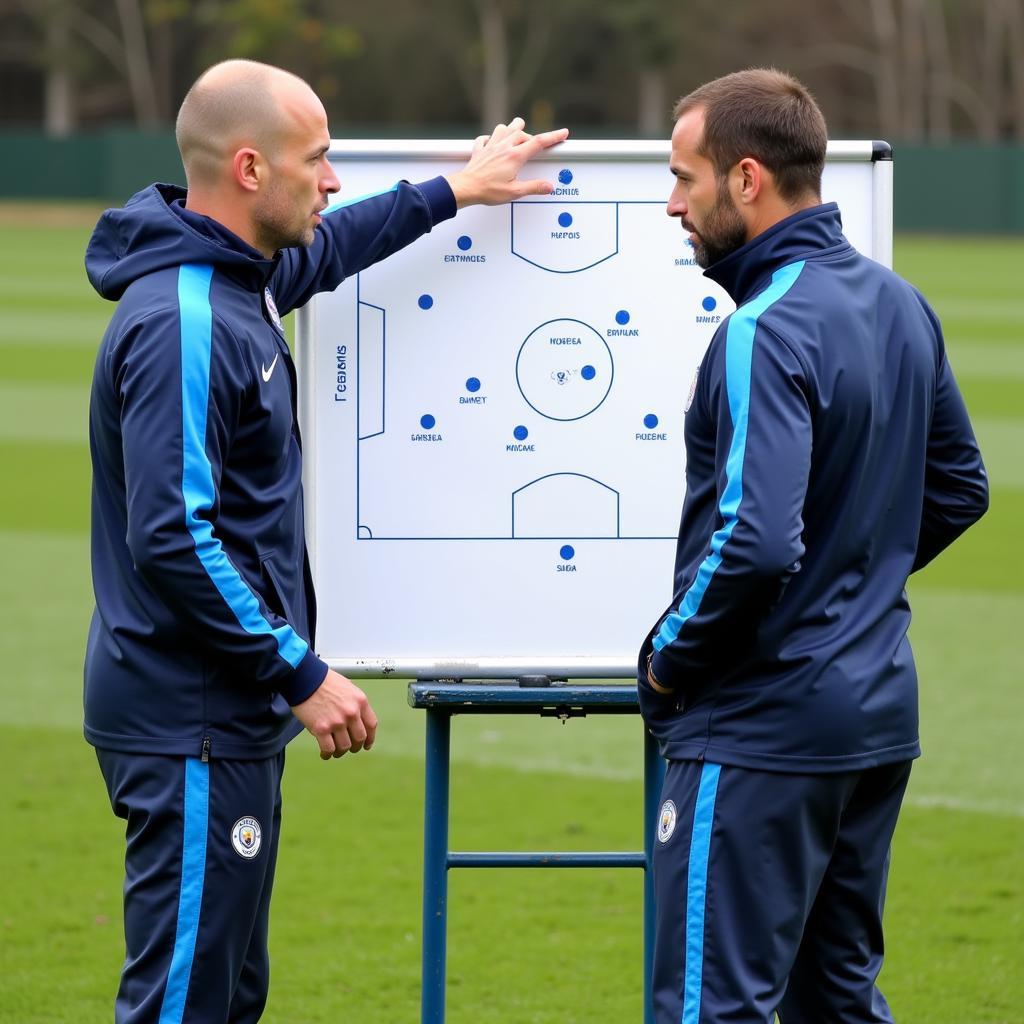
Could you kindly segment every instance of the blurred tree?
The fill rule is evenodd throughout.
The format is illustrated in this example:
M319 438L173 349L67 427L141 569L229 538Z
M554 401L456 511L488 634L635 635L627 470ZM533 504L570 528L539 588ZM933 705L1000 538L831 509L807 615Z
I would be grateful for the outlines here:
M708 79L745 66L771 64L794 71L816 92L836 137L877 136L909 141L961 138L1024 139L1024 0L773 0L770 13L752 0L454 0L430 5L408 0L0 0L0 85L13 101L0 107L0 122L30 119L56 135L100 123L170 124L186 89L205 66L228 56L247 56L283 65L307 78L323 98L333 122L347 133L386 130L402 134L472 133L523 112L537 129L566 122L577 134L665 135L673 99Z
M633 0L628 4L614 3L601 5L603 17L621 42L626 60L633 67L636 86L636 131L642 137L659 137L665 134L674 97L670 80L673 67L685 46L682 30L686 8L676 0Z
M208 0L197 9L210 41L202 50L204 66L229 57L242 57L264 61L284 67L306 78L327 105L339 95L341 83L339 72L346 63L363 52L365 45L364 36L348 19L338 20L336 16L341 5L324 0L224 0L218 3Z

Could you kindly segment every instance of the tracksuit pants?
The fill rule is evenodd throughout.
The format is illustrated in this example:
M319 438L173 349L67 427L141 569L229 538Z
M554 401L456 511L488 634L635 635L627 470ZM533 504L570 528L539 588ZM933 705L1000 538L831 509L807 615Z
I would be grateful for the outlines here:
M116 1024L255 1024L264 1009L269 985L268 919L280 824L280 787L285 753L257 761L212 760L131 754L96 750L114 814L126 820L124 911L126 955L115 1005Z
M894 1020L875 982L883 961L882 916L891 841L910 772L910 761L847 773L813 775L772 773L695 761L670 761L665 776L653 860L657 915L653 988L656 1024L768 1024L777 1011L780 1024L889 1024Z

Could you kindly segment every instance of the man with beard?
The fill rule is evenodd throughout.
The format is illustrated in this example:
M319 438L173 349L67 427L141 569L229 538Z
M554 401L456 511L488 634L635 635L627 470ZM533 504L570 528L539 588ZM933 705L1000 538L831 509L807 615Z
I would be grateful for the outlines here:
M126 820L125 959L115 1009L118 1024L253 1024L262 1014L269 980L267 928L280 824L284 745L305 727L315 736L323 759L371 749L378 721L363 692L314 653L315 602L305 547L295 373L279 316L411 242L470 203L496 204L552 190L550 183L516 179L526 160L565 138L565 130L530 137L519 118L478 140L464 169L417 185L401 182L375 197L329 206L340 184L328 159L330 140L324 106L305 82L283 70L237 59L212 67L191 87L175 126L189 189L156 184L102 217L87 248L87 273L100 294L119 303L98 352L90 405L90 440L93 464L92 566L96 600L85 664L85 734L96 751L114 813ZM316 878L308 879L311 918L316 926Z
M668 761L653 865L658 910L653 1001L658 1024L767 1024L776 1011L783 1024L879 1024L894 1020L875 982L882 963L882 915L890 842L918 743L917 682L907 631L910 619L905 582L985 512L989 493L982 459L945 354L939 322L921 295L889 270L857 253L843 237L838 209L819 198L827 135L822 113L800 83L774 70L747 70L706 84L676 105L670 169L677 180L667 208L690 235L698 264L735 299L737 310L720 325L700 366L685 417L686 491L676 557L674 597L641 648L638 676L642 712Z

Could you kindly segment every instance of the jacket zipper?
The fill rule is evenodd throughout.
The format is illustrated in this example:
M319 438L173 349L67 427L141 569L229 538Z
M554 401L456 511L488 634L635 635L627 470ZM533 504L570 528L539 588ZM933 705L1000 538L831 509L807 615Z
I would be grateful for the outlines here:
M209 736L204 736L202 742L201 763L208 763L210 759L211 744L211 740Z

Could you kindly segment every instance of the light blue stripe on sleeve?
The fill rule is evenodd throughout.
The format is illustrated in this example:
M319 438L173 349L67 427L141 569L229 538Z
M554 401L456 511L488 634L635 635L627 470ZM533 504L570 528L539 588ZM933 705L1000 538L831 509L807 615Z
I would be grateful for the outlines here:
M681 1024L699 1024L702 992L704 938L708 866L717 790L721 769L720 765L704 762L702 769L695 806L689 855L685 933L685 964L683 1006Z
M209 298L213 267L205 264L188 264L180 266L178 282L180 322L183 456L182 492L184 497L186 525L193 539L201 564L243 629L253 635L271 635L275 638L280 656L295 669L308 651L308 644L287 625L273 628L263 615L257 599L228 558L219 539L213 533L212 523L199 514L214 507L215 493L211 465L206 452L207 413L209 397L212 339L212 310Z
M726 484L719 502L719 510L724 524L713 534L709 553L699 567L693 582L686 592L678 608L667 615L652 643L658 652L677 640L685 623L696 614L712 578L722 562L722 550L736 526L743 493L742 478L748 426L752 356L758 318L772 305L784 296L796 281L804 266L804 260L781 268L774 273L770 285L759 295L739 308L732 314L727 327L725 363L726 387L733 433L726 464Z
M198 932L205 876L209 807L209 764L196 759L187 759L185 763L184 822L180 892L175 941L158 1024L182 1024Z
M324 215L329 215L338 210L375 197L381 195L396 191L398 187L398 182L391 188L350 198L341 199L330 204L324 211Z

